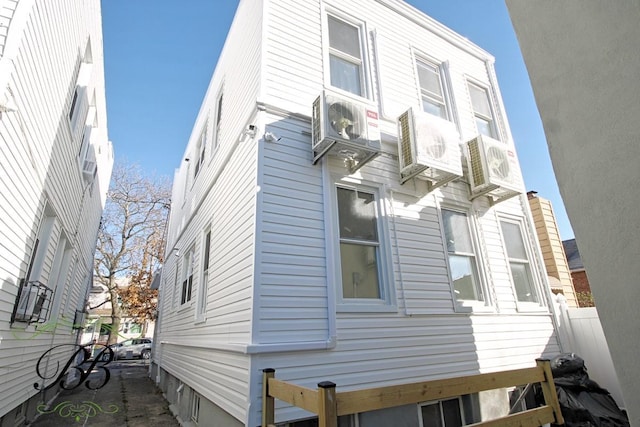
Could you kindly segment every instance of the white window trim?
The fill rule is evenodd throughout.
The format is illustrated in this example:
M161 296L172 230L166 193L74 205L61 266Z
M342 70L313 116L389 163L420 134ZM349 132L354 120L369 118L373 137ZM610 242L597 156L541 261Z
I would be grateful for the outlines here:
M208 123L208 118L200 130L196 144L195 151L193 156L195 164L194 169L194 177L193 182L195 183L196 179L202 172L204 168L207 155L207 148L209 136Z
M197 276L195 270L196 264L195 260L196 253L195 248L195 244L191 244L183 256L181 263L182 264L181 279L179 283L179 308L183 308L191 306L195 298L193 294L194 286L196 285L195 281ZM185 280L188 280L189 264L193 265L193 269L191 272L192 279L191 288L191 298L187 300L188 292L188 282L185 289L185 301L182 303L182 294L183 284Z
M324 86L339 94L357 99L369 101L373 100L373 90L371 74L371 68L373 63L370 59L370 55L368 43L368 30L365 22L354 18L348 14L332 7L324 7L322 14L322 40L323 62ZM359 29L361 55L362 55L362 85L363 95L358 95L340 88L332 86L331 81L329 36L328 19L329 15L337 19L354 26Z
M453 397L434 401L422 402L418 404L418 408L419 426L422 427L424 426L424 422L422 412L422 407L437 404L441 404L442 401L452 400L457 398L459 407L459 411L462 421L462 425L465 425L465 414L463 402L461 396Z
M466 88L470 111L473 117L473 125L476 130L477 134L480 134L475 123L476 117L476 113L473 107L469 86L469 85L473 85L486 91L488 98L489 106L492 116L492 127L494 134L494 139L501 141L505 141L503 134L502 136L501 117L498 113L496 106L496 101L491 84L489 83L483 82L468 75L464 75Z
M463 313L476 312L495 312L495 303L490 287L492 285L486 270L487 266L481 248L479 221L471 204L463 204L457 203L444 202L437 203L438 215L438 219L440 228L444 254L451 295L455 311ZM450 266L442 212L443 209L450 210L466 214L468 220L470 236L474 250L477 278L484 297L484 301L474 300L457 300L455 297L455 291Z
M325 224L331 224L326 227L327 245L327 280L333 283L336 297L336 312L397 312L396 291L393 276L393 267L389 235L388 214L390 210L388 204L386 187L381 184L365 181L359 181L332 175L330 180L328 201L330 201L325 210ZM378 233L380 257L379 275L381 299L343 299L342 294L342 283L338 211L337 200L337 187L360 189L374 194L376 198Z
M208 257L205 253L207 246L207 235L211 232L212 228L210 225L205 228L202 235L201 248L202 253L200 258L201 260L199 272L200 279L198 283L198 287L196 301L195 319L197 323L202 323L206 321L207 299L208 283L211 277L210 271L211 257L211 236L209 236L209 252ZM209 265L205 265L205 259L208 258Z
M422 91L418 71L418 63L422 62L438 68L439 70L441 87L443 92L443 97L445 104L445 108L447 117L443 119L452 122L458 127L457 112L453 95L449 66L449 62L439 60L429 55L414 47L411 47L413 68L419 111L423 111L422 100Z
M532 244L527 231L528 229L526 224L524 218L500 213L497 217L498 221L498 225L506 266L515 303L518 312L549 312L546 303L547 298L543 288L541 276L536 259L532 250ZM506 242L502 230L501 221L519 225L520 230L528 260L530 277L532 282L532 286L538 297L538 302L533 302L519 301L517 297L517 293L511 271L510 260L507 251Z
M222 119L223 118L222 114L224 111L224 82L222 82L216 94L214 101L213 113L212 115L213 119L211 121L211 149L210 158L212 159L215 155L215 154L219 149L221 143L220 139ZM220 102L222 99L222 103Z
M189 419L197 424L199 420L200 409L201 403L201 395L194 390L191 390L190 397L190 414Z

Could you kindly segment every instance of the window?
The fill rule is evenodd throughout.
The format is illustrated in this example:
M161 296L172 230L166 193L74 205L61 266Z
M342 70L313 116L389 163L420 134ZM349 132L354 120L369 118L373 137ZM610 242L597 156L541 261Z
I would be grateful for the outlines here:
M185 303L190 301L192 296L193 279L194 263L195 263L194 256L194 250L192 247L187 253L183 261L183 277L181 297L181 304L185 304Z
M426 112L447 120L448 116L443 84L443 79L441 67L422 60L417 60L417 69L421 95L422 110Z
M498 139L495 124L494 118L490 103L490 98L488 90L485 88L472 83L468 81L468 86L477 129L478 133L493 138Z
M199 137L196 149L196 158L194 174L194 179L198 175L203 165L205 158L206 144L207 134L206 130L208 129L206 123Z
M211 233L210 229L205 232L204 239L202 261L203 259L202 268L202 278L201 283L199 288L198 297L197 316L201 318L203 317L206 311L207 301L207 288L208 284L210 251Z
M460 427L465 425L462 403L460 397L421 405L420 406L420 423L421 427Z
M200 399L200 395L196 392L192 390L191 389L190 400L190 417L191 421L197 423L199 419Z
M467 214L462 212L446 209L442 209L442 215L445 239L448 256L448 262L456 300L470 300L483 301L484 299L478 276L476 257L470 227L469 219Z
M67 289L66 285L69 273L71 261L73 253L73 249L65 233L62 230L58 238L58 243L54 255L53 262L49 277L49 286L54 292L54 297L51 310L54 317L65 313L60 313L60 307L64 296L63 294Z
M50 307L52 300L52 285L45 274L45 265L48 257L53 257L54 252L53 245L57 243L54 234L58 224L55 213L47 202L44 210L44 214L35 240L24 277L20 281L12 313L11 322L17 321L24 322L44 322L48 319Z
M364 88L364 68L360 27L351 24L332 16L328 16L329 48L330 84L335 87L352 93L362 97L366 96Z
M79 93L80 88L76 87L72 100L71 105L69 112L69 120L72 121L76 113L76 109Z
M539 303L538 297L532 280L531 269L520 224L515 222L505 221L500 222L510 268L512 278L516 293L517 301L522 302L530 302Z
M342 298L347 299L382 299L379 269L380 251L376 201L375 194L350 188L339 187L337 191L340 237L340 249L342 280Z
M75 133L79 126L83 126L86 121L87 113L89 106L88 93L88 87L92 72L92 66L91 57L86 55L78 65L74 90L68 114L68 118L70 123L72 132Z
M221 121L223 101L223 91L221 90L218 96L216 103L215 121L214 125L213 146L212 152L216 150L220 142L220 132L221 126L220 128Z

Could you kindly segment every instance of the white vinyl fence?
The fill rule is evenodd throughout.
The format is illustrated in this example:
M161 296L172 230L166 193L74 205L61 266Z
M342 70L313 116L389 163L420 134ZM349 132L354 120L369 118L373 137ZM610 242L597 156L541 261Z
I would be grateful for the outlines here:
M596 382L603 388L607 389L621 408L625 407L620 386L614 367L605 336L595 307L575 308L568 307L563 296L558 294L556 301L556 312L558 316L559 334L564 352L574 353L584 359L589 378Z

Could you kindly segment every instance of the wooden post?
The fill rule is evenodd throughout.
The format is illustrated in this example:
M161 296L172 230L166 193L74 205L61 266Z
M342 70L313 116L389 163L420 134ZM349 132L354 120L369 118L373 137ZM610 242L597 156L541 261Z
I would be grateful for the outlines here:
M275 377L275 369L269 368L263 370L262 400L262 427L267 427L275 425L275 399L269 395L269 379Z
M337 427L337 413L336 384L328 381L318 383L318 409L319 427Z
M550 362L548 359L536 359L537 366L542 368L545 376L545 382L540 383L545 401L546 404L550 406L553 410L555 418L555 424L562 425L565 423L562 415L558 398L555 386L551 369Z

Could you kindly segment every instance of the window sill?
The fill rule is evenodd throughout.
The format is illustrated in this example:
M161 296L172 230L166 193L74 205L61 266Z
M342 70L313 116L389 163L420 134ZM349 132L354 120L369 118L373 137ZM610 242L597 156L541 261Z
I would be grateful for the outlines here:
M190 308L191 308L192 304L192 301L188 301L183 304L181 304L178 306L176 311L179 313L185 311Z
M481 302L472 302L468 301L464 302L458 302L456 301L455 305L455 309L456 313L496 313L495 307L490 305L486 305Z
M530 303L516 302L516 306L517 312L522 313L539 313L548 314L550 311L547 306L540 305L537 303Z
M369 303L365 302L339 303L336 306L336 312L341 313L347 313L352 312L359 313L363 313L367 312L372 313L397 313L397 306L388 304L384 302L373 302Z
M359 95L340 88L332 86L331 84L327 84L325 88L332 93L358 102L369 104L373 103L374 101L366 96Z

